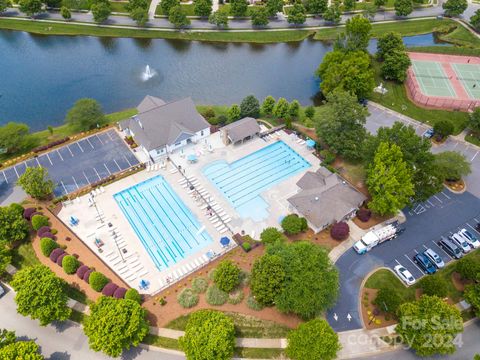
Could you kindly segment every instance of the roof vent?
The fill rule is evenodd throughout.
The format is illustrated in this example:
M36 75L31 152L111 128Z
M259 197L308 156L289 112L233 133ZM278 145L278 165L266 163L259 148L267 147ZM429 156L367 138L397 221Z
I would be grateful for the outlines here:
M318 201L319 199L319 197L317 195L314 199L316 200L314 201Z

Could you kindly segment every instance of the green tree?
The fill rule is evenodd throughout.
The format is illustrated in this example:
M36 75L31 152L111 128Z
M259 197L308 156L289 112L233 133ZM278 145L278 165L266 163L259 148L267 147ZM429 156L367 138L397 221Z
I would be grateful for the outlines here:
M386 2L386 0L374 0L374 4L378 7L382 7L385 6Z
M342 14L339 3L335 0L334 3L328 7L324 13L323 12L323 17L325 21L335 24L335 25L339 23L341 19L341 14Z
M134 10L139 8L144 9L148 11L149 6L149 2L146 0L129 0L125 7L126 10L131 13Z
M396 51L404 52L406 49L400 34L396 32L388 32L379 37L377 44L377 51L376 55L379 60L383 61L384 57L391 52Z
M288 16L287 20L289 24L300 25L306 22L306 10L302 3L300 3L296 2L291 9L288 15Z
M445 138L454 133L454 127L453 123L447 120L440 120L436 122L435 123L433 127L433 128L435 136L440 138L440 140Z
M106 21L109 17L111 13L111 8L110 3L108 3L101 1L103 2L99 2L95 3L91 6L91 10L93 17L94 21L97 23L102 23Z
M283 8L283 0L267 0L265 5L268 13L268 16L272 17L277 15L276 14L279 12L282 12Z
M437 274L431 276L427 276L421 279L419 283L424 295L434 296L438 296L440 298L445 298L448 294L448 282L442 277Z
M142 308L138 302L127 299L117 299L110 297L101 296L96 302L90 306L90 315L86 320L84 324L84 330L85 334L89 339L90 348L96 351L101 351L109 356L114 357L120 356L124 349L129 349L132 345L137 347L148 333L149 327L146 317L146 311Z
M464 13L468 6L468 4L467 0L448 0L442 4L442 8L444 9L446 15L449 16L458 16Z
M175 27L179 28L184 27L190 25L190 21L183 10L181 4L170 9L168 19L170 23L172 23Z
M407 71L411 63L410 59L406 51L401 51L395 50L385 54L384 61L381 66L381 73L384 79L390 80L394 80L400 82L404 82L407 77Z
M290 103L289 110L289 117L293 119L298 119L300 110L300 105L298 101L299 100L294 100Z
M476 133L480 133L480 107L476 107L472 113L470 114L469 119L468 126L470 130Z
M275 98L273 98L273 96L268 95L264 100L261 106L261 113L265 116L270 116L274 113L273 112L276 102Z
M40 354L40 350L38 345L33 341L18 341L7 345L0 349L0 360L10 360L14 359L23 360L44 360L44 357Z
M470 285L466 286L464 293L464 297L467 302L471 305L477 317L480 317L480 284L476 284L474 285Z
M376 14L378 10L378 6L373 3L369 2L371 3L365 3L365 7L364 9L363 16L364 16L371 21L373 21Z
M285 278L284 264L279 256L266 254L255 261L252 270L250 288L257 302L265 306L270 306L274 305L276 297L283 291Z
M431 151L431 142L427 139L417 135L414 128L406 125L400 122L395 122L392 127L382 127L378 129L376 136L368 136L364 148L364 164L370 164L373 162L376 150L381 142L386 142L396 144L401 148L404 160L406 161L413 176L414 191L413 202L418 202L425 201L443 188L443 179L435 163L435 158Z
M45 4L47 8L60 8L62 4L62 0L44 0L44 4Z
M315 319L299 325L298 328L288 333L288 344L286 350L286 355L293 360L333 360L337 358L337 354L341 347L338 336L335 332L324 319Z
M295 235L308 229L308 226L305 218L299 217L299 216L295 214L291 214L286 216L282 219L281 225L286 234L292 235Z
M280 232L277 228L273 227L269 227L264 229L260 235L260 238L262 242L266 245L272 244L278 242L282 242L286 239L285 238L282 232Z
M67 7L63 6L62 6L60 10L61 16L66 20L70 20L71 18L71 13L69 9ZM53 133L53 128L51 127L49 127L50 134L52 135Z
M30 17L34 17L35 15L40 13L43 12L43 4L41 0L21 0L17 3L19 3L19 7L20 11L24 13L28 16Z
M72 255L68 255L62 258L62 267L67 274L74 274L80 265L79 261L73 256Z
M326 97L337 88L343 89L355 95L361 99L367 98L372 92L375 85L374 72L371 66L370 56L365 51L351 51L347 52L336 50L326 54L316 73L321 79L320 88L322 92Z
M148 9L146 9L138 7L130 11L130 17L136 22L138 26L144 26L148 21Z
M29 132L29 128L26 124L10 122L0 128L0 150L8 154L12 154L20 151L25 149L28 145L31 138Z
M266 7L257 7L253 9L252 8L251 17L252 25L254 26L258 26L262 27L268 25L269 21L269 15L268 11Z
M258 118L260 114L260 105L258 99L253 95L249 95L243 99L240 105L241 117L247 117Z
M394 7L396 15L400 17L405 17L412 13L413 9L413 5L412 0L395 0L394 3Z
M224 260L219 263L214 273L214 281L218 288L224 292L229 293L235 289L239 285L240 281L240 268L231 261L229 260Z
M194 7L194 13L196 16L205 17L209 17L212 12L212 0L195 0L193 1Z
M179 343L181 348L185 353L187 360L230 360L233 355L235 343L235 330L233 320L220 312L209 310L201 310L191 314L187 323L184 336L179 339Z
M169 15L171 8L181 5L179 0L162 0L160 3L160 5L162 9L163 14L168 15Z
M414 186L412 182L412 174L405 161L400 147L395 144L390 144L382 141L377 150L372 164L367 167L367 178L366 183L372 199L369 204L369 209L381 215L389 215L394 214L408 204L410 197L414 195Z
M444 180L455 181L459 181L463 177L469 175L471 172L471 166L470 162L466 159L464 155L458 152L454 151L445 151L435 155L435 163L438 169Z
M47 169L40 166L38 167L28 167L25 172L21 175L17 181L17 184L29 195L36 199L44 199L52 194L55 187L53 181L49 177Z
M237 17L241 17L246 16L248 8L248 2L245 0L231 0L230 3L230 9L231 15Z
M241 111L240 108L237 104L233 104L228 110L227 113L228 122L231 123L240 119L241 115Z
M368 110L357 102L356 97L343 90L338 89L328 95L327 96L328 105L322 119L316 125L317 135L329 146L332 151L341 155L349 160L357 161L361 158L363 146L366 136L366 131L365 126Z
M0 0L0 14L6 11L11 5L11 4L10 0Z
M315 114L315 107L312 106L308 106L305 110L305 116L309 119L313 119Z
M288 117L289 105L288 101L284 98L279 98L273 110L273 115L281 119L285 119Z
M392 287L383 287L379 289L373 303L382 311L393 314L396 314L397 309L402 303L402 299L400 295L396 289Z
M8 345L12 344L16 342L16 335L14 331L9 331L5 329L1 329L0 332L0 349Z
M329 259L327 251L321 247L307 241L299 241L294 243L284 244L278 243L267 247L266 253L272 255L277 255L282 258L285 274L285 278L283 291L276 297L275 304L280 311L286 313L294 313L300 316L304 319L309 319L323 312L335 304L339 291L338 276L338 272Z
M470 23L475 29L475 30L479 31L480 29L480 9L477 9L474 14L470 19Z
M228 15L227 11L219 10L217 10L210 15L209 19L209 23L213 24L220 28L227 28L228 26Z
M10 264L12 259L10 250L3 244L0 241L0 275L2 275L5 271L8 264Z
M351 11L355 9L355 1L357 0L343 0L343 4L345 12L346 11Z
M16 293L15 300L17 307L17 312L24 316L29 316L33 319L38 319L42 327L54 321L63 321L69 318L71 310L67 305L68 297L66 293L66 285L64 281L56 276L46 265L36 265L35 266L27 267L18 271L14 276L11 284Z
M84 98L77 101L74 105L68 112L65 120L67 124L77 131L84 131L89 130L95 127L103 125L106 121L105 116L100 105L95 99Z
M464 257L457 262L455 267L455 271L459 273L462 279L467 280L476 280L480 272L480 263L475 259L471 257Z
M454 343L454 339L457 334L463 331L463 321L459 310L435 296L428 296L424 295L418 301L402 304L398 310L399 316L399 323L396 328L396 332L408 343L418 356L431 356L437 354L443 355L452 354L456 349ZM441 339L441 341L436 341L433 339Z
M310 14L318 15L322 14L327 10L328 6L328 0L308 0L306 3L306 8Z
M126 291L124 298L127 299L132 300L140 304L142 303L142 298L141 296L136 289L132 288Z
M358 50L366 51L369 43L370 38L370 34L372 26L368 19L359 15L354 16L354 17L347 20L345 28L345 33L340 36L337 41L336 46L337 49L344 49L347 51L360 51Z
M23 214L18 211L14 206L10 205L5 207L0 207L0 246L5 245L12 246L16 242L22 241L28 236L29 232L29 228L28 224L24 218L23 219Z

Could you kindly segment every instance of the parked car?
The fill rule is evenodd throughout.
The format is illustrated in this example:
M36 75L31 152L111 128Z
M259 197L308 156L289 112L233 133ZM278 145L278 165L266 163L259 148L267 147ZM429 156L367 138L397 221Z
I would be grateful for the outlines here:
M438 243L439 246L448 254L452 257L458 259L460 259L463 255L461 250L453 242L448 239L442 237L442 238Z
M457 233L465 239L472 249L475 249L480 247L480 242L476 236L472 233L464 228Z
M423 254L419 253L414 256L413 261L427 274L433 274L436 272L436 268L428 258Z
M435 251L430 248L428 248L424 253L424 254L433 264L433 265L439 269L444 267L445 265L444 261L443 260Z
M434 133L433 127L428 129L421 135L425 138L429 139L433 137Z
M396 273L400 278L400 279L408 285L411 285L415 283L416 281L414 277L412 275L406 268L401 265L398 265L394 267L395 274Z
M471 249L469 244L463 237L456 233L450 236L449 237L456 246L460 248L460 250L464 253L468 253Z

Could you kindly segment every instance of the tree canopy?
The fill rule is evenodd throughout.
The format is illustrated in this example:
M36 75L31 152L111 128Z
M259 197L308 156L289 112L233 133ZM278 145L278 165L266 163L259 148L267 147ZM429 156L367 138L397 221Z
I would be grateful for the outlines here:
M44 357L40 353L40 349L38 345L33 341L17 341L0 348L0 360L24 359L27 360L44 360Z
M395 50L385 54L384 61L381 66L381 73L383 78L387 80L394 80L400 82L404 82L407 77L407 71L411 63L410 59L406 51Z
M93 16L94 21L97 23L102 23L106 21L109 17L111 13L111 7L109 2L108 2L100 1L102 2L97 2L93 4L90 8ZM68 113L67 115L67 120L68 118Z
M446 15L449 16L458 16L464 13L468 6L468 4L467 0L448 0L442 4L442 8L444 9Z
M326 54L315 74L321 78L320 88L322 92L326 97L338 87L355 95L360 99L367 98L371 93L375 87L374 72L371 66L370 57L365 51L352 51L346 52L339 50L335 50Z
M272 17L276 15L278 12L282 12L283 8L283 1L281 0L267 0L265 6L267 10L268 16ZM325 0L321 0L323 1Z
M211 310L202 310L192 313L187 323L184 336L179 339L179 343L181 348L185 353L187 360L230 360L233 355L235 343L235 332L233 320L228 317L223 313Z
M0 13L2 13L8 9L11 5L11 4L10 0L0 0Z
M232 104L230 108L228 109L227 114L228 122L230 123L239 120L241 116L241 112L240 108L238 104Z
M412 0L395 0L394 3L394 7L396 15L401 17L405 17L412 13L413 9L413 5Z
M324 319L315 319L299 325L298 328L292 331L288 335L288 344L286 350L286 355L293 360L333 360L337 358L337 354L341 347L338 336Z
M479 317L480 315L480 284L475 284L473 285L468 285L465 289L464 295L465 299L472 307L474 311L476 316Z
M424 295L418 301L402 304L399 308L398 313L400 321L396 328L396 332L403 337L404 341L414 350L418 356L431 356L436 354L445 355L452 354L455 350L454 339L457 334L463 331L463 321L459 310L436 296L430 296Z
M14 276L11 284L16 292L15 301L17 305L17 312L25 316L29 316L33 319L39 319L41 327L57 320L62 321L68 319L71 313L71 309L67 305L68 298L65 289L65 282L59 278L45 265L36 265L31 267L27 267L18 271Z
M29 144L29 140L32 138L29 134L29 128L26 124L20 123L10 122L0 128L0 151L9 154L15 153L19 151L24 150Z
M276 102L275 98L273 96L269 95L264 100L261 106L261 113L265 116L270 116L274 113L273 112Z
M54 188L54 184L52 180L50 180L47 169L40 166L38 167L28 167L24 173L19 178L17 182L27 194L37 199L45 199L53 193Z
M266 254L255 261L252 270L250 288L257 302L265 306L270 306L274 305L276 297L283 291L285 278L284 265L282 261L282 258L276 255L270 255Z
M480 9L477 9L474 14L470 19L470 23L477 31L480 30Z
M393 51L405 51L406 49L400 34L396 32L387 32L378 38L376 55L379 60L384 60L385 55Z
M231 0L230 3L230 9L231 15L237 17L241 17L246 16L248 8L248 2L245 0Z
M334 1L333 4L328 7L323 14L323 17L325 21L330 22L334 24L338 24L340 21L342 12L341 11L338 1Z
M365 128L366 118L368 111L366 108L359 104L355 96L345 91L339 89L327 95L327 108L322 118L316 124L317 135L329 146L332 151L341 155L348 160L359 160L362 156L363 145L367 134Z
M130 16L137 24L137 25L141 26L145 25L148 21L148 9L137 7L130 11Z
M368 206L373 211L381 215L392 215L407 205L410 201L410 197L414 195L414 186L412 182L412 174L405 161L400 147L395 144L390 144L386 142L382 142L378 147L372 163L367 167L367 178L366 183L370 194L372 198Z
M87 98L84 98L77 101L67 114L66 119L66 123L70 125L73 128L79 131L83 131L90 130L98 125L102 125L107 121L102 111L100 104L96 100Z
M42 12L43 10L43 5L42 0L21 0L17 3L19 3L19 7L20 11L25 13L27 16L32 17Z
M9 249L2 243L0 241L0 275L1 275L5 272L7 265L11 263L11 253Z
M216 25L218 27L228 27L228 12L223 10L218 10L214 12L209 16L209 23Z
M242 117L249 117L258 118L260 115L260 105L258 99L253 95L247 95L242 101L240 105L241 118Z
M127 299L118 299L103 296L98 299L96 303L90 306L90 315L85 322L84 327L84 331L89 340L90 348L96 351L101 351L109 356L116 357L120 356L124 349L129 349L132 345L137 346L148 333L149 326L146 320L146 313L139 303L135 301Z
M162 0L160 3L163 13L164 14L168 16L171 8L180 5L180 1L178 0Z
M284 241L285 237L281 231L274 227L269 227L264 229L260 235L260 238L262 242L266 245L272 244L277 242L280 241Z
M469 119L468 126L470 129L471 130L476 133L480 133L480 107L476 107L472 113L470 114Z
M307 230L308 229L308 225L306 219L302 217L300 217L296 214L289 214L282 219L281 225L286 234L294 235Z
M268 25L269 21L269 15L268 11L266 7L257 7L256 9L252 9L251 16L252 25L255 26L264 26Z
M1 329L0 332L0 349L4 347L13 343L15 343L16 339L16 335L14 331L10 331L6 329Z
M445 151L435 155L435 163L439 170L439 172L442 176L444 180L457 181L471 173L471 165L464 155L456 151Z
M181 5L177 5L177 6L172 7L169 11L168 19L170 23L172 23L175 27L179 28L184 27L190 25L190 21L187 17Z
M15 242L22 241L28 236L29 230L28 224L24 218L22 213L18 209L15 205L12 204L4 207L0 207L0 245L11 245Z
M229 260L222 260L219 264L215 270L214 277L214 281L218 288L223 291L227 293L232 291L239 285L240 281L240 268L231 261Z
M212 12L212 0L194 0L194 13L196 16L205 17L209 17Z
M352 18L348 19L345 26L345 33L338 40L336 44L337 48L343 49L347 51L360 51L358 50L366 51L369 43L370 37L370 33L372 26L368 19L359 15L357 15Z
M300 25L306 22L306 10L302 3L296 2L295 2L288 15L287 21L291 24Z

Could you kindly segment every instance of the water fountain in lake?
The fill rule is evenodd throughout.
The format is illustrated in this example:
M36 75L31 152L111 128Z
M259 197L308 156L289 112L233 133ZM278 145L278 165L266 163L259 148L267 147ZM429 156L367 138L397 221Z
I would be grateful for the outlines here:
M141 75L142 81L147 81L151 79L152 78L157 75L157 72L155 70L151 69L149 65L146 65L145 69L142 73Z

